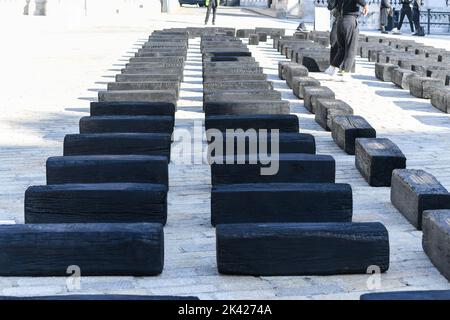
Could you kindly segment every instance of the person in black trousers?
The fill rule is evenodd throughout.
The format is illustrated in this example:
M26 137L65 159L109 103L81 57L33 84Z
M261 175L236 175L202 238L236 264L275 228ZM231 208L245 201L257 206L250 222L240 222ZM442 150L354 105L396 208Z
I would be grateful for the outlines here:
M366 16L370 10L366 0L337 0L336 8L338 8L340 12L340 16L337 25L337 41L338 49L336 55L330 65L336 68L340 68L340 73L338 74L344 82L347 78L347 74L351 72L355 63L357 51L358 38L359 32L357 18L360 16L359 7L363 7L363 15Z
M390 0L381 0L380 5L380 29L383 34L387 33L386 28L386 27L388 24L388 20L390 13L391 15L392 9L391 5L389 1Z
M414 0L413 5L413 20L416 31L414 34L416 36L425 36L425 34L424 30L421 26L420 21L420 14L421 0Z
M414 33L413 16L411 8L411 0L402 0L399 2L403 5L402 6L400 13L400 18L398 26L398 29L400 32L405 16L407 17L410 25L411 33Z
M206 0L205 4L207 7L207 11L205 21L205 25L207 25L209 20L210 15L212 10L213 13L212 24L215 25L216 15L218 5L220 0Z
M330 10L334 20L333 21L332 27L330 33L330 62L332 62L336 56L338 51L337 34L337 26L340 14L340 10L335 6L337 5L335 0L329 0L327 8ZM331 65L323 72L331 76L335 76L338 70L339 69L335 67Z

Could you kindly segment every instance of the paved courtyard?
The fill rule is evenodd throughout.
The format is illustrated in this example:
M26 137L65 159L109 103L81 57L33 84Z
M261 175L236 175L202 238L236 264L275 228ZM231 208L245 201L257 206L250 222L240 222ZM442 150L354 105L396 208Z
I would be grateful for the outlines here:
M0 31L6 48L0 54L4 63L0 101L0 221L4 223L23 223L23 198L25 189L31 185L45 184L45 161L47 157L62 154L62 142L65 134L78 132L78 119L88 114L89 101L96 101L97 91L104 89L129 58L131 51L145 40L152 30L172 27L201 26L205 9L183 8L177 14L158 16L146 22L120 27L87 23L81 27L71 25L59 29L57 22L31 17L17 22L18 32L11 33L1 27ZM168 221L165 231L165 266L162 275L150 278L122 277L82 277L81 288L72 293L142 294L167 295L195 295L203 299L357 299L361 293L368 292L368 275L313 277L238 277L218 275L215 260L215 231L210 225L210 171L207 165L171 165L170 169ZM314 134L317 142L318 153L335 156L337 167L337 182L351 183L354 194L354 221L381 221L389 230L391 245L391 268L381 276L381 291L393 290L450 289L450 285L431 264L421 248L422 233L415 230L390 203L390 188L370 188L356 169L353 157L346 154L333 143L330 133L323 130L277 75L277 63L284 58L273 48L271 41L250 49L284 99L290 101L292 110L300 119L301 132ZM446 188L450 188L450 116L432 107L428 100L417 99L391 84L378 81L374 76L374 64L358 59L356 74L349 83L327 81L322 74L313 75L336 92L336 97L349 103L357 114L364 116L375 128L379 136L389 138L399 146L408 158L408 167L426 170L436 176ZM176 120L176 127L191 130L194 122L203 120L202 105L201 62L199 39L191 40ZM0 278L0 295L44 295L69 293L65 278ZM282 27L294 31L298 21L281 21L237 9L223 9L218 18L218 26L249 28L260 26ZM450 38L435 37L418 40L441 47L448 45Z

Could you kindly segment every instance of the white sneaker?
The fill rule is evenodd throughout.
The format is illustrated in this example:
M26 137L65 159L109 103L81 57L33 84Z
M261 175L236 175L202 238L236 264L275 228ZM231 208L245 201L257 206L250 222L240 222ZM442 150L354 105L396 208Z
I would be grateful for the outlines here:
M333 66L330 65L324 72L324 73L329 75L329 76L333 77L335 76L337 72L337 68Z

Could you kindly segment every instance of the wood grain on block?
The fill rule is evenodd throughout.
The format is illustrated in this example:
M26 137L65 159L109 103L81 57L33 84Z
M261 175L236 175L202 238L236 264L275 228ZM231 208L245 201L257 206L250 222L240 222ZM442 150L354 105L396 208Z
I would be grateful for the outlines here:
M248 45L259 45L259 38L258 34L250 34L248 40Z
M321 86L321 85L320 81L316 80L315 78L309 77L294 77L292 81L293 83L292 87L294 95L298 97L299 99L303 99L304 97L304 93L303 91L305 87L312 86Z
M271 101L265 100L249 100L247 101L243 100L229 101L233 99L229 99L228 101L218 102L213 101L204 103L205 116L220 115L255 115L259 114L266 115L275 115L290 114L290 105L288 101L278 100Z
M204 70L205 75L226 74L259 74L263 73L263 68L261 67L252 67L248 66L244 67L236 66L235 67L225 68L216 67L212 68L211 67Z
M283 73L284 73L283 77L285 78L288 85L291 90L293 87L293 78L296 77L301 77L308 76L308 69L304 66L297 64L295 65L288 65L283 68Z
M172 133L174 126L174 116L140 116L98 116L82 117L79 124L80 128L80 133L84 134L85 133Z
M400 67L397 65L392 64L388 63L376 63L375 66L375 75L377 79L387 82L392 80L392 77L391 77L393 69L398 68Z
M216 146L214 143L218 139L222 139L222 153L227 154L226 152L231 152L231 154L248 154L252 153L253 143L258 153L264 153L262 152L272 153L272 144L277 147L279 153L297 153L316 154L316 146L314 136L310 134L296 133L279 133L277 136L278 140L268 132L262 135L256 131L254 132L228 134L224 133L218 138L212 135L207 132L208 146L209 153L213 156L216 154L215 150ZM233 142L233 147L226 147L230 143Z
M428 256L433 264L446 279L450 281L450 210L432 210L430 211L425 211L423 215L423 239L422 243L424 251Z
M4 225L0 226L0 276L57 276L68 277L67 269L71 266L76 266L80 268L82 276L152 276L160 274L163 270L164 256L164 238L162 225L145 223L129 224L46 224Z
M181 82L183 77L182 75L176 74L160 74L156 75L156 74L151 75L145 74L117 74L115 78L116 82L132 82L153 81L176 81Z
M216 226L217 256L218 271L223 274L263 276L316 275L355 274L367 274L368 267L377 266L383 273L389 269L389 237L386 228L380 223L275 223L273 224L224 224Z
M185 58L181 56L177 57L172 56L168 56L166 57L133 57L129 59L130 64L131 63L184 63L185 59Z
M406 69L399 68L392 70L392 75L391 79L393 83L397 86L403 88L401 89L409 90L409 78L417 75L414 71Z
M393 170L391 192L391 202L410 223L420 231L422 228L422 219L423 211L427 210L442 209L450 209L450 194L439 182L434 176L422 170L405 169Z
M450 88L448 87L440 87L440 86L432 89L431 96L431 104L436 108L443 112L450 113Z
M242 101L250 101L254 100L259 101L281 101L281 93L276 90L214 90L204 92L203 98L204 102L219 102Z
M258 68L260 67L259 63L255 61L249 62L229 62L225 61L221 62L203 61L203 72L205 72L210 69L219 69L234 68L238 67L249 68Z
M113 183L109 184L68 184L41 186L33 186L27 189L25 196L25 223L39 224L62 223L127 223L148 222L165 224L167 219L167 186L162 184L134 183Z
M356 138L355 156L355 163L357 168L369 184L369 185L374 187L391 186L392 172L396 169L402 169L406 168L406 158L397 145L390 140L385 138Z
M267 81L267 75L262 73L258 73L250 74L246 73L242 73L240 74L205 74L203 78L204 82L218 81L224 80L222 81L241 81L252 80Z
M414 96L419 98L430 99L431 97L431 92L430 88L434 86L443 86L443 81L439 79L436 79L427 77L423 77L415 76L416 77L412 77L409 79L409 83L410 93Z
M159 115L174 116L176 109L176 104L172 103L164 102L91 102L90 107L90 112L91 116L135 116L139 115L148 116L157 116Z
M222 160L223 164L213 163L211 166L212 185L225 184L254 183L335 183L335 161L333 157L326 155L296 154L279 154L268 164L263 165L257 155L226 157ZM263 175L261 169L270 167L278 169L274 174Z
M310 87L304 87L303 91L304 99L304 105L306 109L312 113L315 113L316 101L318 98L322 98L335 99L335 95L333 91L329 88L324 86L314 86Z
M292 132L299 133L299 120L297 116L292 114L286 115L282 115L231 115L209 116L205 117L205 126L206 130L216 129L223 132L227 129L240 129L244 130L252 129L256 130L265 129L269 130L272 129L277 129L281 132Z
M93 156L75 156L49 157L46 163L47 173L47 184L94 183L150 183L168 185L168 157L158 156L128 155L119 155L115 156L103 155L97 155Z
M332 127L332 136L335 143L348 154L353 155L355 154L355 142L356 138L376 138L376 131L363 117L354 115L339 115L333 118Z
M285 74L284 68L285 68L292 65L293 66L298 65L297 63L288 61L279 61L278 64L278 77L282 80L287 80L284 78Z
M107 87L108 91L116 91L147 90L153 90L164 91L168 90L171 91L175 91L178 98L179 93L180 83L177 81L167 82L155 81L153 82L114 82L108 83Z
M112 133L108 134L76 134L66 135L64 141L64 156L85 155L147 155L166 156L170 162L170 154L172 138L170 134L158 133Z
M211 196L211 220L213 227L217 224L242 223L299 222L352 222L352 190L349 184L328 184L290 183L288 184L253 184L223 185L213 186Z
M271 90L275 88L273 88L273 83L269 81L253 80L247 81L224 81L204 82L203 85L206 90L212 89L225 90L237 90L258 89L267 89Z
M330 55L329 51L325 51L324 53L317 52L311 53L313 52L307 52L300 54L297 55L297 62L302 63L306 68L309 72L322 72L326 70L330 65Z
M410 291L394 292L390 292L370 293L361 295L360 300L388 301L396 300L401 301L411 300L416 301L433 300L431 301L442 300L450 300L450 290L425 290L423 291Z
M92 294L85 295L69 295L47 296L18 297L16 296L0 296L0 301L29 301L27 300L36 301L172 301L183 300L192 301L199 300L198 297L190 296L155 296L133 295L116 295L106 294L102 295Z
M176 103L177 99L177 92L174 90L164 90L160 91L154 90L117 90L113 91L100 91L98 94L98 98L99 102L128 102L132 101L149 102L161 102Z
M335 99L319 98L316 103L315 116L315 121L323 128L328 131L331 131L333 118L339 115L353 115L353 109L346 103L344 101Z

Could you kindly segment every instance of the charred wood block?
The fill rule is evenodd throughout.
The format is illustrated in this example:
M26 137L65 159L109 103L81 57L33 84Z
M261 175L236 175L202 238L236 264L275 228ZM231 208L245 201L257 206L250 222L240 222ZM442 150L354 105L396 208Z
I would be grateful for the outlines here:
M403 169L393 171L391 193L391 202L410 223L420 231L422 228L422 221L423 211L427 210L442 209L450 209L450 194L439 182L434 176L422 170Z
M404 301L411 300L415 301L432 300L450 300L450 290L427 290L423 291L414 291L394 292L390 292L372 293L361 295L360 300L386 301L396 300L399 301Z
M449 113L450 113L450 88L446 87L440 87L440 86L434 88L431 93L431 104L436 108L444 112Z
M298 97L299 99L303 99L304 97L304 91L303 91L305 87L320 86L322 86L321 85L320 81L316 80L315 78L309 77L294 77L292 81L293 82L293 86L292 87L294 95Z
M207 116L205 119L205 126L206 130L217 130L225 132L228 128L234 130L241 129L245 131L249 129L259 130L264 129L270 130L273 129L277 129L281 132L292 132L299 133L299 121L297 116L291 114L289 115L233 115Z
M341 100L320 98L317 101L316 106L315 121L323 128L328 131L331 131L333 118L339 115L353 115L353 110L348 104Z
M114 133L110 134L74 134L66 135L64 141L64 156L87 155L148 155L165 156L170 160L170 154L172 138L170 134L150 133L151 134L141 133Z
M113 295L109 294L101 295L88 294L86 295L69 295L47 296L18 297L8 296L0 296L0 301L171 301L184 300L193 301L200 300L196 297L192 296L155 296L133 295Z
M223 132L219 135L207 133L209 153L212 157L216 155L217 148L222 146L221 153L229 155L241 155L254 153L255 151L259 153L267 152L268 154L275 153L278 148L278 153L295 153L316 154L316 146L314 136L310 134L296 133L280 133L277 135L273 135L268 132L263 134L256 131L248 132L238 132L227 134ZM233 145L231 147L230 145L232 141Z
M174 116L176 110L176 106L174 103L160 102L91 102L90 107L90 112L91 116L113 116L130 115L134 116L138 115L153 116L161 115Z
M165 224L167 219L167 185L140 183L112 183L110 184L67 184L43 186L33 186L27 189L25 196L25 223L40 224L65 223L133 223L144 222Z
M396 169L406 169L406 158L397 145L388 139L384 138L356 138L355 159L355 163L357 168L369 184L369 185L374 187L391 186L392 172Z
M48 159L46 163L47 173L47 184L76 184L99 183L150 183L168 185L168 157L156 156L126 155L120 155L118 156L74 156L52 157Z
M211 164L212 185L225 184L254 183L335 183L335 161L333 157L326 155L296 154L279 154L277 155L272 155L270 163L263 165L257 155L244 156L224 157L220 160L216 158L216 163ZM265 174L264 167L268 172L273 169L270 173Z
M376 131L363 117L354 115L339 115L333 118L332 127L332 136L335 143L348 154L353 155L355 154L355 140L358 138L376 138Z
M164 241L163 228L161 224L138 223L134 224L93 224L85 223L81 224L52 224L0 225L0 250L2 254L0 258L0 276L67 276L70 265L80 267L82 276L152 276L160 274L163 270L164 250Z
M281 102L281 93L276 90L215 90L209 91L204 91L204 102L223 102L246 101L268 101Z
M276 114L290 114L290 107L289 102L280 100L278 101L269 101L265 100L257 101L242 101L226 102L204 102L205 116L218 115L242 115L261 114L265 115Z
M172 133L174 126L174 117L170 116L93 116L89 117L84 117L80 119L80 133L84 134L85 133Z
M393 83L399 87L403 88L401 89L409 90L409 79L412 77L417 75L414 71L406 69L397 68L392 70L392 74L391 79Z
M285 78L288 85L291 90L293 87L293 78L296 77L303 77L308 76L308 70L307 68L301 65L298 64L294 65L288 65L283 68L283 78Z
M424 251L428 256L433 264L446 279L450 281L450 210L432 210L424 212L423 221L423 240L422 242Z
M393 69L399 68L400 67L393 64L387 63L376 63L375 66L375 75L379 80L387 82L392 80L391 77Z
M301 59L299 55L297 55L297 61L302 63L307 69L310 72L322 72L326 70L330 65L330 56L329 52L324 53L326 54L322 54L314 53L316 54L306 53L302 54L302 55Z
M181 82L183 77L181 76L183 75L173 74L161 74L157 75L155 74L151 75L143 74L117 74L116 77L116 81L119 82L132 82L153 81L174 81Z
M176 81L169 82L165 82L155 81L153 82L147 81L145 82L111 82L107 84L107 89L111 91L119 91L124 90L122 91L139 90L159 90L157 91L173 90L176 92L176 96L179 96L180 83Z
M306 86L308 87L304 87L303 91L304 99L304 106L309 112L314 113L315 113L317 103L317 99L320 98L335 99L335 95L333 91L329 88L324 86L314 86L310 87Z
M205 90L211 90L215 89L220 90L241 90L266 89L270 90L274 89L273 87L273 83L269 81L253 81L226 81L204 82L203 85Z
M211 196L211 217L212 225L236 223L257 223L320 222L352 222L352 190L349 184L302 184L292 183L290 184L253 184L223 185L213 186Z
M411 77L409 81L411 82L409 83L410 89L410 93L414 96L420 98L430 99L431 97L431 93L432 89L430 88L437 86L443 86L444 82L440 79L436 79L427 77L421 77L415 76L417 77Z
M236 32L236 37L239 38L248 38L250 35L251 34L255 32L255 30L253 29L238 29Z
M217 225L216 231L217 251L217 262L219 273L226 274L264 276L314 275L355 274L366 274L370 266L378 266L383 273L389 269L389 237L386 228L380 223L274 223L272 224L229 224Z

